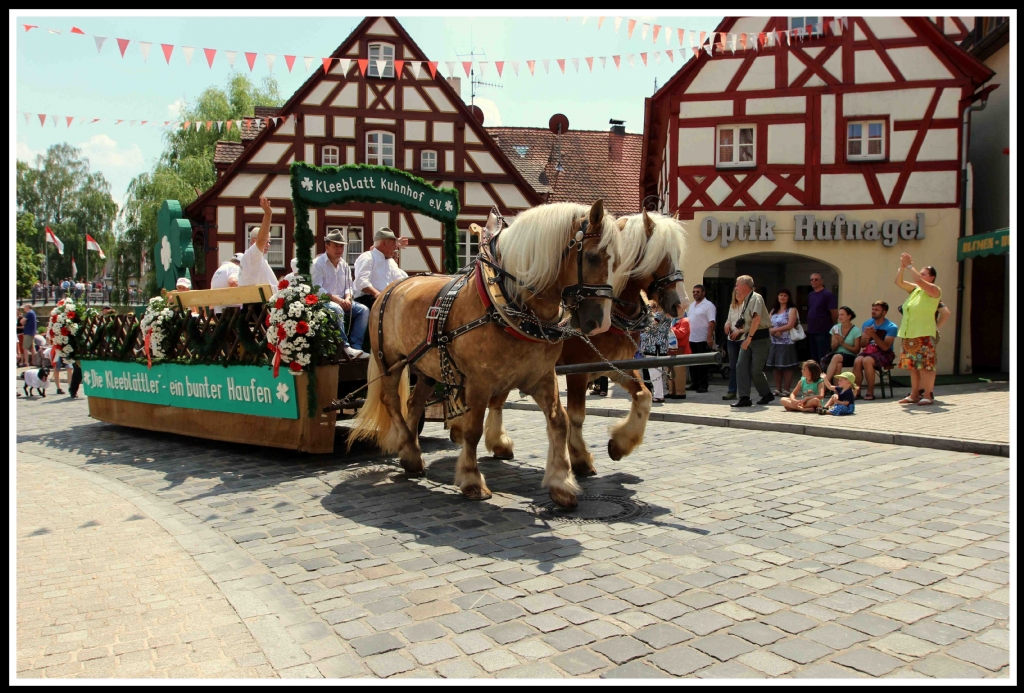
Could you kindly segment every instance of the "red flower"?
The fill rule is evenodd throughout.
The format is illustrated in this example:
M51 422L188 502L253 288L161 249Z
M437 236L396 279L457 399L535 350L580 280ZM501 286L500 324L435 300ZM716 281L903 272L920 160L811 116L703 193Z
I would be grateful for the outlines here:
M296 361L291 361L289 365L290 370L294 372L299 372L302 370L302 366Z
M296 333L300 334L306 334L309 330L309 326L307 322L303 321L299 321L296 326Z
M62 326L61 331L62 336L68 336L69 332L68 328Z
M278 337L278 340L284 340L287 336L287 332L283 326L279 325L277 333Z
M265 325L268 326L270 325L270 318L269 314L268 314L265 319Z
M70 312L68 312L67 315L68 319L75 319L76 315L76 313L72 311Z
M315 305L318 301L318 295L310 293L305 298L305 303L310 306Z
M288 280L287 279L282 279L279 283L278 285L278 289L281 290L288 288L289 284Z
M275 308L279 310L283 308L285 304L285 300L282 298L278 298L275 304Z
M64 305L65 300L60 300L57 305L60 306Z
M272 353L276 351L276 347L271 343L267 343L267 349Z

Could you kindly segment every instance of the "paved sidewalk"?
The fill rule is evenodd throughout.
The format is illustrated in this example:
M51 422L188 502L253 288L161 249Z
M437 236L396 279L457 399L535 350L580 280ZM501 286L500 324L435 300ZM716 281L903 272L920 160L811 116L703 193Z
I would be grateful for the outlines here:
M515 461L481 460L493 499L469 503L451 486L456 452L436 423L424 428L427 476L408 481L393 460L369 450L314 456L156 434L88 420L85 402L47 399L18 403L18 466L40 458L98 480L156 518L156 507L172 509L180 529L172 532L227 599L282 677L692 677L1009 678L1010 514L1009 462L1006 458L843 440L805 455L788 434L652 421L640 451L616 463L602 453L608 420L590 416L583 434L597 455L598 476L584 479L580 510L568 516L551 510L540 487L547 445L538 413L509 411L505 420L516 445ZM18 543L30 547L35 540L35 526L26 525ZM138 542L143 558L153 553L146 542Z
M668 400L652 407L651 420L784 432L977 453L1009 456L1010 435L1009 382L950 386L938 388L936 403L929 407L898 404L896 400L906 395L907 389L896 388L896 397L871 401L858 400L854 416L838 417L786 412L777 399L769 405L734 410L722 397L727 392L724 381L715 375L708 393L687 392L687 400ZM587 396L587 416L621 417L631 404L624 390L611 383L608 397ZM537 410L531 398L520 398L514 391L505 406L512 409ZM563 405L565 401L565 377L560 379Z
M17 465L18 505L17 585L18 589L17 670L18 678L209 677L262 677L275 675L259 647L221 592L200 567L164 529L129 502L89 482L70 469L21 453Z

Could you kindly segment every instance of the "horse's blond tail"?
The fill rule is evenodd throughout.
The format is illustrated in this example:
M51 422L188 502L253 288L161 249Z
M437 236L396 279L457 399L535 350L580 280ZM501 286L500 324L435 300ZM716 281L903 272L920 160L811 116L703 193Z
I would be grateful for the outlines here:
M399 430L395 427L382 397L382 368L376 356L372 355L367 374L368 385L364 404L354 420L354 426L348 437L346 449L350 451L356 441L371 441L385 453L394 453L399 451ZM407 416L410 385L409 367L404 367L401 372L398 391L403 419Z

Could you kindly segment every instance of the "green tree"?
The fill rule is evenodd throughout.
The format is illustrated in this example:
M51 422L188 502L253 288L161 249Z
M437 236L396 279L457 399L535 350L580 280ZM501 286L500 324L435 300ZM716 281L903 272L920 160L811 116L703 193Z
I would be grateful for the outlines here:
M32 286L40 279L41 271L41 256L30 247L19 240L16 245L17 296L29 296Z
M255 106L279 106L282 102L275 79L267 77L258 86L242 73L232 72L225 87L210 86L181 110L181 121L204 123L198 130L194 127L175 129L165 133L165 148L153 170L139 175L130 184L118 221L117 241L114 251L113 281L115 294L124 296L132 280L136 280L146 296L156 295L156 282L152 272L150 250L157 239L157 213L164 200L177 199L184 208L216 182L216 171L213 160L217 140L240 141L238 128L223 131L205 126L206 121L235 120L253 116ZM202 249L197 249L197 264L202 256Z

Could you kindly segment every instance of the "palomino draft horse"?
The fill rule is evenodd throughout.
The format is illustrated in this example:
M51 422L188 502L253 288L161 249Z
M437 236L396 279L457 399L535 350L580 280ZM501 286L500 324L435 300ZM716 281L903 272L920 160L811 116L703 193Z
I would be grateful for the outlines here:
M456 464L455 483L468 499L486 499L492 496L477 465L477 448L489 399L517 387L534 398L546 417L549 451L542 485L559 506L575 508L578 489L567 454L567 417L560 401L554 367L561 350L566 304L572 308L573 322L584 334L606 330L610 324L612 288L608 280L617 257L619 233L613 217L605 214L600 200L591 207L568 203L547 204L523 212L489 244L491 257L479 259L460 286L456 277L420 275L392 284L372 305L369 328L372 357L368 372L369 388L348 443L371 439L386 453L397 453L407 475L423 474L424 464L415 428L436 382L452 383L460 379L464 387L463 448ZM487 277L502 283L512 309L499 315L491 298ZM452 296L445 324L435 325L438 310L444 310L443 297ZM410 368L418 376L415 391L407 398ZM530 322L540 338L528 340L524 332Z
M688 301L680 269L685 245L684 227L676 218L644 212L617 220L621 230L618 257L613 274L616 308L612 315L612 329L590 339L600 355L580 338L571 338L564 343L557 365L591 363L632 358L639 342L639 333L648 328L650 311L640 295L641 290L656 301L665 314L674 318L682 316ZM639 371L621 373L611 371L604 373L574 374L566 376L569 423L568 449L574 475L585 476L596 474L592 456L582 437L588 383L605 374L631 394L631 408L628 416L611 426L607 452L613 460L618 460L632 452L642 441L651 407L652 395L643 384ZM485 444L495 457L508 460L514 456L513 445L502 424L502 409L508 392L491 399L485 429ZM452 439L457 441L461 434L459 422L453 422Z

